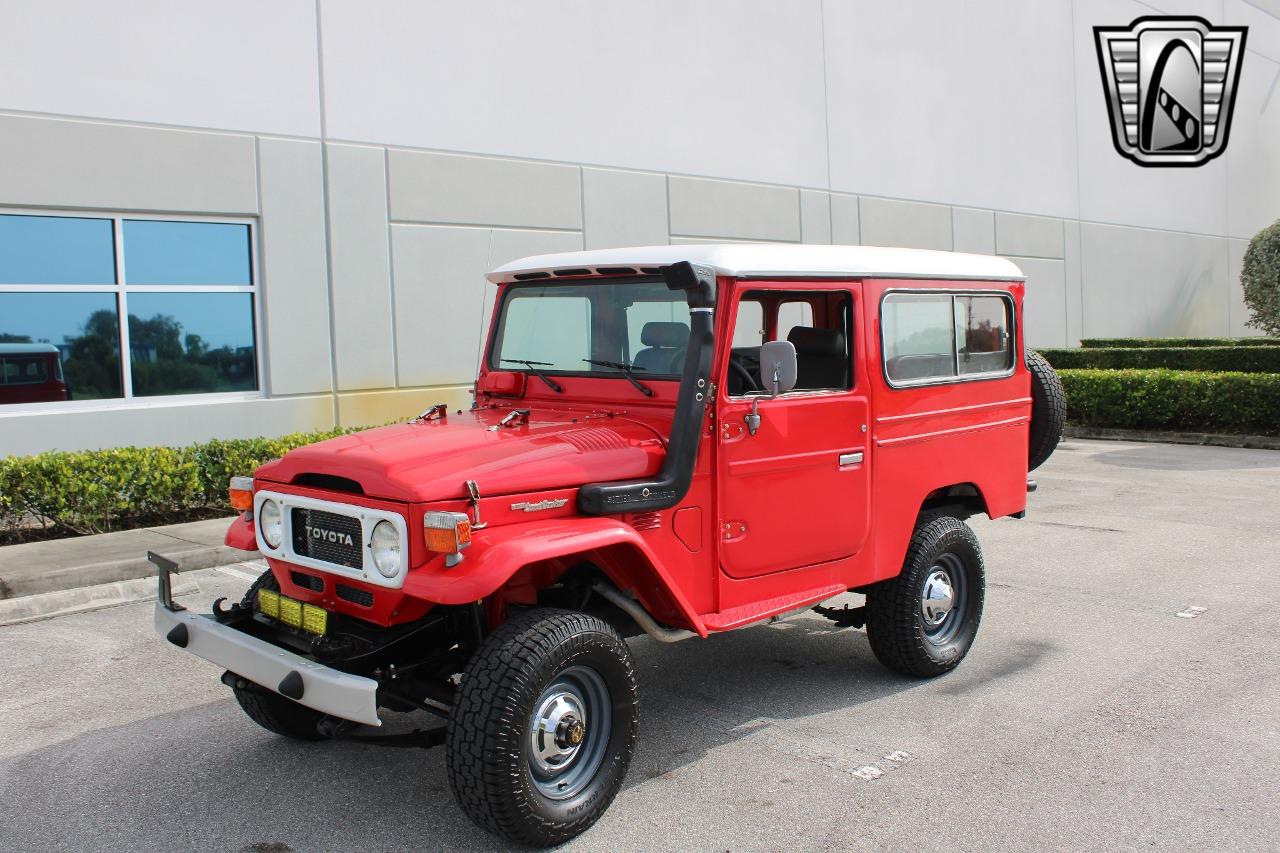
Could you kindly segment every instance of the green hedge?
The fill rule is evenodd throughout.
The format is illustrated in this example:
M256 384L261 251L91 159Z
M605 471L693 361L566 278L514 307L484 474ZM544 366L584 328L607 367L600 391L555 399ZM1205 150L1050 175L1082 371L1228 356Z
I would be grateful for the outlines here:
M1040 350L1041 354L1057 369L1087 369L1162 368L1178 370L1221 371L1256 373L1280 373L1280 347L1259 346L1197 347L1082 348Z
M1129 370L1066 369L1059 371L1066 393L1069 422L1084 426L1185 431L1280 435L1280 375L1232 372L1211 373L1157 369Z
M283 455L290 449L358 430L342 428L266 438L216 440L184 447L133 447L77 452L48 452L30 456L0 458L0 541L16 541L26 538L98 533L228 512L227 489L230 476L250 474L258 465Z
M1195 347L1235 347L1280 346L1280 338L1268 337L1242 337L1236 338L1081 338L1080 345L1084 348L1172 348Z

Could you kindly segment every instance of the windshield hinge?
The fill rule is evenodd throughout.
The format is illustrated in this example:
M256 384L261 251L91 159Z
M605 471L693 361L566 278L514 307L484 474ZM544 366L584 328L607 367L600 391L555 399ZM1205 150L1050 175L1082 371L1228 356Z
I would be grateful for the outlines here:
M447 404L443 403L437 403L417 416L413 421L419 421L426 422L438 419L443 420L447 418Z

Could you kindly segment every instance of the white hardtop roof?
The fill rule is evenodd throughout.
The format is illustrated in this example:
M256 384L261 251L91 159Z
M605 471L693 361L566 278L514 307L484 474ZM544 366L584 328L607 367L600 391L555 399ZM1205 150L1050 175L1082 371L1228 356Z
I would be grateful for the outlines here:
M0 343L0 355L9 355L43 353L58 353L59 351L57 347L51 344L45 343Z
M670 245L594 250L530 256L506 264L488 273L487 278L494 283L547 278L546 274L583 275L583 270L615 274L622 268L655 273L656 267L686 261L713 268L718 274L742 278L870 278L951 279L990 281L1024 280L1025 276L1015 264L1001 257L928 250L858 246L749 243L728 243L720 244Z

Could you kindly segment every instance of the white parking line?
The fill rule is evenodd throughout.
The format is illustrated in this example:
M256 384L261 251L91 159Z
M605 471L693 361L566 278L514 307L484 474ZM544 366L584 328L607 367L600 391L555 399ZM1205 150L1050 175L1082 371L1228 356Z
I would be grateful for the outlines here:
M220 566L215 567L216 571L241 580L252 582L256 580L256 576L239 570L230 566Z

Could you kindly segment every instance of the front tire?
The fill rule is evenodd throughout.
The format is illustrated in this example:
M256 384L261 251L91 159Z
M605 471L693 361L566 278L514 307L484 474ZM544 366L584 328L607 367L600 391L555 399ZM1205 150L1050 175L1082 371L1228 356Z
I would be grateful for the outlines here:
M867 590L867 634L873 652L882 664L897 672L918 677L935 677L955 668L971 648L981 619L985 589L985 568L978 540L966 523L945 515L919 525L911 541L901 574Z
M250 684L243 688L233 688L236 701L247 716L261 727L275 734L299 741L320 741L328 738L318 730L318 725L325 715L266 689Z
M237 702L248 717L263 728L275 734L301 741L316 741L328 739L317 728L326 715L297 703L264 687L246 682L244 687L232 687ZM241 603L243 607L252 609L255 605L258 591L264 589L280 592L279 583L269 569L257 579L246 592Z
M449 723L446 747L446 767L452 790L462 810L479 826L510 841L546 847L563 842L588 829L606 810L618 792L630 762L637 734L638 713L634 670L629 650L617 631L598 618L571 611L538 608L512 617L488 637L466 668Z

